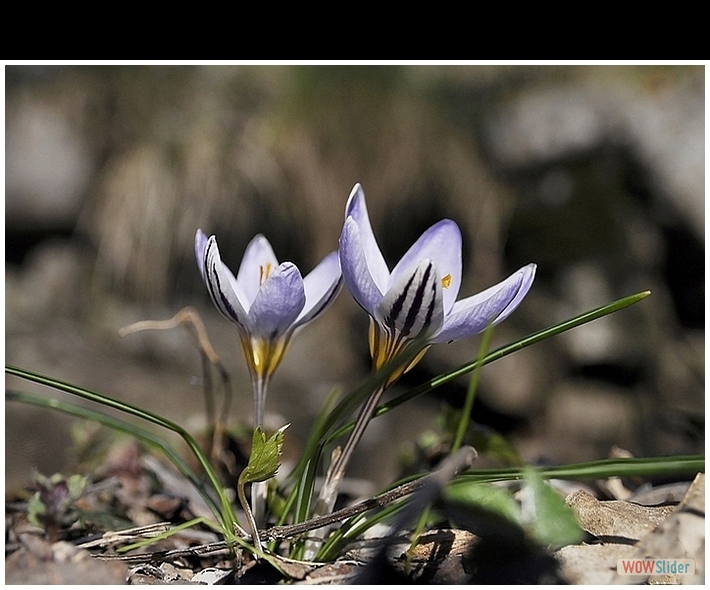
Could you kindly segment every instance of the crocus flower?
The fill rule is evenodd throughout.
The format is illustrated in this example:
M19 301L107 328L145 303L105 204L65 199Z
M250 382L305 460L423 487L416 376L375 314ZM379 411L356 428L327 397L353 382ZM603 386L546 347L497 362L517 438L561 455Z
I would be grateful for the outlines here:
M500 283L468 298L456 301L461 284L462 266L462 235L455 222L445 219L430 227L411 247L390 272L374 236L367 210L364 193L360 185L356 184L347 200L345 220L340 239L339 256L344 281L356 301L370 316L370 331L369 342L374 368L378 369L415 342L421 349L411 351L415 358L394 371L380 387L373 391L361 408L347 442L329 468L316 505L316 514L326 514L333 508L339 487L353 451L375 411L378 402L384 391L419 360L431 345L470 337L502 321L516 309L531 287L536 269L535 263L525 266Z
M468 338L504 320L518 307L532 285L536 269L535 263L526 265L498 284L470 297L456 301L461 284L462 266L462 234L454 221L446 219L435 224L422 234L390 272L374 236L367 210L364 193L360 185L356 184L349 197L346 207L346 218L340 239L339 257L345 283L356 301L370 316L370 350L375 368L379 368L414 339L422 339L428 345ZM414 361L394 375L390 382L422 358L423 351Z
M236 277L222 261L215 237L208 237L199 229L195 238L195 250L198 266L211 298L220 312L236 325L253 384L255 397L255 426L263 427L263 413L268 382L281 360L293 335L323 312L334 300L341 286L341 274L336 251L329 254L304 278L292 262L279 263L268 240L262 235L257 235L247 246Z

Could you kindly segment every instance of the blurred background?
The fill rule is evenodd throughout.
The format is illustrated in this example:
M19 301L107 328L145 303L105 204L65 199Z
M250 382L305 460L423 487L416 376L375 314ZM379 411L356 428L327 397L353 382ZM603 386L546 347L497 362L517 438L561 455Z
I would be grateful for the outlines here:
M634 307L510 356L485 368L472 419L505 435L526 461L555 463L605 458L617 446L639 457L704 451L704 254L705 72L700 66L25 66L6 66L6 244L5 275L6 362L138 404L195 429L204 423L200 355L184 329L118 336L119 328L143 319L168 319L186 305L196 306L236 387L232 423L252 421L251 387L234 328L212 307L194 261L193 241L196 228L217 236L224 260L235 272L250 238L264 232L280 260L293 260L305 274L337 245L346 199L356 181L364 185L375 233L391 266L430 224L446 216L457 221L464 235L464 277L460 297L476 293L530 261L539 264L536 282L520 308L494 332L494 346L502 345L612 300L648 289L653 295ZM333 387L348 392L368 373L367 318L344 289L332 309L300 333L273 380L267 405L267 424L275 428L291 421L285 452L295 458L313 419ZM390 481L400 457L422 433L442 430L436 418L444 407L461 407L468 380L461 379L372 422L353 464L352 474L384 485ZM72 468L78 435L65 416L9 403L6 407L6 481L8 489L28 482L31 466L45 473ZM476 357L479 340L435 347L398 386L400 391ZM8 378L5 386L37 391L42 389Z

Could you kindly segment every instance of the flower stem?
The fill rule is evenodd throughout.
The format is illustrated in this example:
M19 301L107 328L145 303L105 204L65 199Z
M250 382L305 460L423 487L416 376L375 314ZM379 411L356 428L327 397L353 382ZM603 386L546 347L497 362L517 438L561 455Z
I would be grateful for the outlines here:
M246 516L252 537L252 543L256 549L257 557L259 558L263 556L263 549L259 535L257 524L247 501L244 490L245 484L240 480L237 485L237 492L239 500ZM256 484L252 483L252 492L253 494L253 489Z
M314 510L314 516L320 516L330 514L333 510L338 495L338 491L355 448L362 437L367 426L372 418L378 403L387 386L386 382L377 388L370 396L361 408L352 431L342 451L335 458L328 471L323 485L320 491ZM315 531L314 535L318 540L308 540L306 548L306 560L314 558L320 548L325 532L325 528Z
M266 523L266 511L268 487L268 482L256 482L251 484L251 500L252 514L248 514L249 521L255 521L254 526L265 527ZM258 428L264 431L263 421L264 423L265 403L269 380L268 376L253 376L254 405L254 429Z

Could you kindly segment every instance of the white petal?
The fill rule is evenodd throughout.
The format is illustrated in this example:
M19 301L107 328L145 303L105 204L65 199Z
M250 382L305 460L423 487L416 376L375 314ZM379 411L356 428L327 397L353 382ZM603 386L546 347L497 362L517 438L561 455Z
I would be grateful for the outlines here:
M204 262L205 252L207 244L207 237L201 229L196 230L194 247L198 268L204 281Z
M270 244L266 237L260 234L251 240L246 249L237 274L237 280L243 293L245 294L247 309L253 303L262 284L268 277L271 272L278 266L278 261Z

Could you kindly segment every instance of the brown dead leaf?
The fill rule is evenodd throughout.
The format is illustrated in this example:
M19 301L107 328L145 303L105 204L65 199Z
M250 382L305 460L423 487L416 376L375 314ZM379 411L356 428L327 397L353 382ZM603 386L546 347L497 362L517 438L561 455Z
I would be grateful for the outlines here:
M668 516L674 510L673 506L648 507L621 500L601 501L595 498L585 491L581 490L569 495L565 502L572 507L582 528L596 537L601 538L637 541L650 532Z

